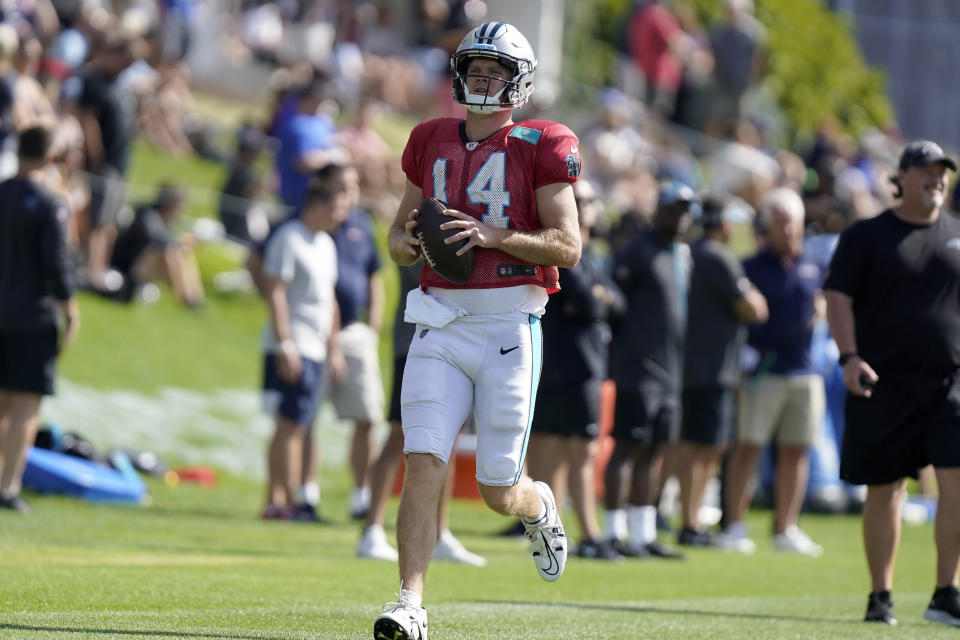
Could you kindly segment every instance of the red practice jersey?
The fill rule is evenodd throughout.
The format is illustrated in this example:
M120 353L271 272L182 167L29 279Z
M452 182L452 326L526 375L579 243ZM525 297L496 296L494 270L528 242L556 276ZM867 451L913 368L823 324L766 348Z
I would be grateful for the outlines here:
M450 118L439 118L420 123L412 131L402 157L402 167L408 179L422 189L424 198L435 197L447 203L449 208L460 210L491 226L527 231L542 229L538 214L535 191L542 186L560 182L575 183L580 172L579 140L566 126L549 121L527 120L507 126L481 142L468 142L465 135L465 120ZM475 247L475 261L472 277L462 288L494 288L528 284L538 285L552 291L559 289L557 267L532 264L499 250ZM421 273L420 287L458 288L425 265Z

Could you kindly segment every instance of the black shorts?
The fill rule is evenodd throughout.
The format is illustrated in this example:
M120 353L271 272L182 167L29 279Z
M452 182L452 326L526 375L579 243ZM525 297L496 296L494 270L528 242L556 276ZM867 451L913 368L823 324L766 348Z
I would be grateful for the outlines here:
M681 440L704 445L720 446L728 444L732 439L735 432L736 408L736 393L731 389L717 385L685 388L682 401L683 417L681 432Z
M0 331L0 390L13 391L49 395L54 394L58 337L57 330L51 326L44 329L16 331L17 330Z
M840 477L851 484L887 484L906 477L917 478L920 469L928 464L938 467L960 467L960 372L948 377L935 379L897 378L881 375L870 399L848 394L845 410L845 428L841 451Z
M538 390L532 427L532 432L567 437L577 437L590 440L597 437L600 405L600 380L590 380L579 384L573 384L563 390L553 389L547 390L542 387Z
M637 390L617 387L613 433L614 439L630 441L646 445L677 442L679 436L680 412L680 401L679 394L658 388L652 388Z
M406 361L406 355L395 357L391 395L388 415L387 417L390 422L401 422L401 391L403 375Z

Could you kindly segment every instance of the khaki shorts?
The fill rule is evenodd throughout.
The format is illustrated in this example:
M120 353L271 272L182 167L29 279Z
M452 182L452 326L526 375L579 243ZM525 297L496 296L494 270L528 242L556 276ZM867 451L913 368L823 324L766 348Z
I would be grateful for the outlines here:
M819 438L825 411L825 395L823 379L817 374L786 376L770 374L739 390L739 408L737 425L738 441L761 446L768 444L773 440L782 445L814 445Z
M338 383L330 385L330 396L339 419L378 422L383 419L384 400L383 383L379 364L378 343L378 335L365 323L355 322L342 329L338 334L338 341L346 362L345 377Z

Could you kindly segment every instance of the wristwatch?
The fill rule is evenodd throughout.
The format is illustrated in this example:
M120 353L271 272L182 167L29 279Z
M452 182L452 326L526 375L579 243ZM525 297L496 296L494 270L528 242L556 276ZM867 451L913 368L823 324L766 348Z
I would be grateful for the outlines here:
M855 352L850 352L846 353L841 353L839 356L838 361L841 366L845 366L848 361L852 358L859 355Z

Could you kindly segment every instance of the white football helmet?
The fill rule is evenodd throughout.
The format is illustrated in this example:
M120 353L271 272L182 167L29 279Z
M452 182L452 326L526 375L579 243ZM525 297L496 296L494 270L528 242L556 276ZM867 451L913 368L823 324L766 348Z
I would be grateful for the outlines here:
M485 114L523 106L533 91L533 80L537 62L532 47L520 31L511 25L503 22L487 22L470 31L460 43L450 62L453 78L452 87L454 100L474 113ZM467 68L471 59L478 57L491 59L511 70L512 77L501 90L491 96L488 91L481 94L469 93Z

